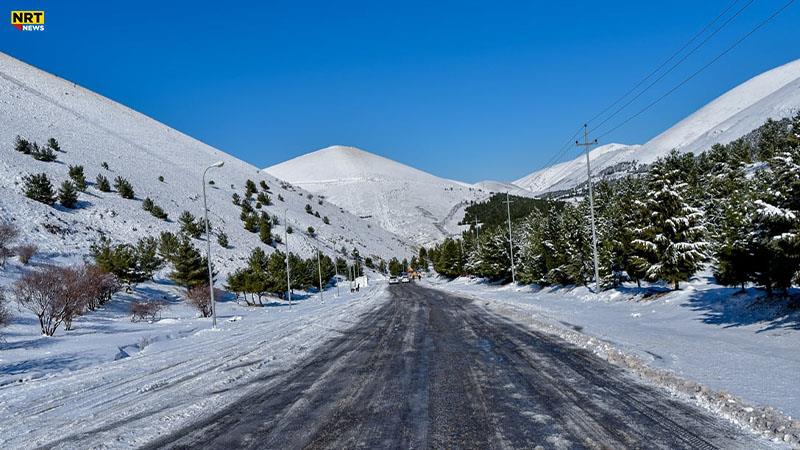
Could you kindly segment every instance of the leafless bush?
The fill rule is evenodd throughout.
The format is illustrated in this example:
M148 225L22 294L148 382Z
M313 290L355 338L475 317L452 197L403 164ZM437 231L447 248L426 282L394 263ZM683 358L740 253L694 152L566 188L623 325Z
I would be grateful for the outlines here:
M17 227L10 223L0 223L0 267L5 267L5 264L8 258L14 255L12 249L12 245L19 235L19 231Z
M136 301L132 302L130 307L131 319L132 322L136 322L145 320L148 321L154 321L158 319L162 310L166 307L166 303L158 301L149 301L146 300L142 301Z
M187 302L199 310L202 317L210 317L212 310L211 311L210 291L207 283L190 288L187 292ZM223 294L222 290L214 288L214 293L215 299L219 299Z
M69 322L84 309L80 298L75 298L70 295L74 288L73 271L67 268L55 266L46 266L40 269L28 272L13 284L13 291L19 305L35 314L39 320L42 332L45 336L52 336L58 328L67 321Z
M24 244L16 247L16 253L19 259L22 264L27 265L32 257L35 255L38 250L37 246L33 244Z
M97 265L91 264L85 264L82 269L88 296L87 295L86 307L90 310L95 310L110 301L114 293L118 292L121 288L121 284L117 277L100 269Z

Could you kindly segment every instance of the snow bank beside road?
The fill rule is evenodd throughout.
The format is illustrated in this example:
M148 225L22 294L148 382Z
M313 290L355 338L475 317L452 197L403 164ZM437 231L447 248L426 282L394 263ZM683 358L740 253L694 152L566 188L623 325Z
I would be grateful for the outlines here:
M334 298L334 290L326 291L324 304L314 295L298 302L290 308L284 304L261 308L244 307L231 303L221 303L219 330L210 330L210 320L176 316L151 324L136 324L152 328L154 334L165 337L164 328L175 328L171 338L158 339L130 356L73 370L46 374L43 378L0 386L0 416L3 420L0 436L0 448L31 448L46 445L58 448L127 448L139 446L160 435L176 429L245 395L257 381L260 389L270 386L270 378L299 361L324 341L347 328L361 315L382 305L387 298L384 284L380 283L353 295L343 289L341 298ZM131 324L120 315L115 332L96 330L92 337L66 335L53 341L73 339L92 354L103 354L97 348L104 346L104 339L117 340ZM53 350L45 345L28 349L32 361L46 357ZM76 331L83 329L76 323Z
M745 399L748 403L773 406L788 415L800 416L800 394L797 389L797 375L800 371L800 355L797 350L800 336L800 314L796 312L775 317L774 312L752 307L753 295L732 296L737 291L699 281L678 292L665 292L649 301L629 290L606 291L598 299L584 288L536 290L530 287L495 286L463 279L447 283L434 282L438 287L482 300L487 308L535 327L557 334L574 343L591 349L611 362L631 368L644 378L688 396L737 422L780 439L796 443L800 435L800 422L790 423L786 417L768 407L752 408L741 404L737 397Z

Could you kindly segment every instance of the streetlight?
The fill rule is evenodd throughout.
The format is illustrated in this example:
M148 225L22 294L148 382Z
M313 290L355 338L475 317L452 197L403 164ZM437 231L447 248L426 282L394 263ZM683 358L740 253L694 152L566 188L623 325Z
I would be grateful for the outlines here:
M324 303L323 288L322 284L321 271L321 260L319 248L317 248L318 270L319 281L320 291L320 299L321 303Z
M206 192L206 183L205 178L208 171L213 168L219 168L224 165L224 161L219 161L207 167L204 171L202 177L204 206L205 228L207 247L207 257L209 281L209 286L210 300L212 315L212 327L216 329L216 311L213 284L213 275L211 257L211 237L209 229L208 212Z
M288 213L287 215L288 208L284 208L284 225L285 235L286 255L286 259L287 287L287 295L290 309L292 305L291 293L290 276L289 253L288 228Z

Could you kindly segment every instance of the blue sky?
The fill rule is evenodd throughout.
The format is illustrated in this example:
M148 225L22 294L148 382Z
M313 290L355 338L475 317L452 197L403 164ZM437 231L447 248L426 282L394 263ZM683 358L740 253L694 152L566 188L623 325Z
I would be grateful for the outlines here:
M14 1L13 9L45 9L46 32L19 32L8 23L0 28L0 49L22 60L87 87L258 166L265 167L331 144L354 145L442 176L471 182L487 179L513 180L543 166L569 138L574 130L632 86L733 1L729 0L651 2L425 1L290 1L240 2L174 1L100 2L74 1ZM751 76L800 57L800 4L794 5L723 59L653 109L605 138L607 142L641 143ZM708 61L786 1L756 0L706 45L625 112L632 113ZM572 148L563 158L575 157L578 151ZM740 0L733 11L750 1Z

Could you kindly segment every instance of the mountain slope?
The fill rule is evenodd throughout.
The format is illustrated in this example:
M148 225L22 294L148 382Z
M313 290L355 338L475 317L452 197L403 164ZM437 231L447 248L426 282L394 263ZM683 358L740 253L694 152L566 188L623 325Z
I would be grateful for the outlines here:
M231 248L222 250L215 244L215 263L223 273L241 264L240 260L256 245L271 249L260 242L257 235L245 231L239 217L239 208L230 201L234 192L243 193L245 180L266 181L274 205L263 208L271 215L279 216L281 225L273 228L273 233L283 235L284 209L288 208L288 222L295 231L289 238L290 250L308 256L318 247L330 255L343 246L350 250L356 246L362 255L391 256L412 250L399 238L352 215L302 190L282 183L251 165L113 101L0 53L0 219L14 221L22 229L23 241L34 242L45 252L53 255L66 254L85 255L91 242L104 234L118 241L133 241L141 237L167 231L178 232L179 226L175 222L182 211L188 210L198 217L202 215L202 171L212 163L222 159L225 167L210 170L208 178L215 183L207 186L211 224L216 229L222 228L229 236ZM103 193L91 185L80 197L79 209L70 210L59 206L51 207L28 199L22 195L22 177L30 173L46 173L56 187L67 178L68 165L82 165L90 183L100 172L113 182L118 175L128 179L136 191L136 200L125 200L115 192ZM58 162L41 162L13 150L16 135L43 144L50 137L57 138L64 153L58 153ZM170 223L157 219L142 209L141 198L150 197L170 215ZM315 211L330 218L330 225L304 211L306 203L312 204ZM307 226L316 228L317 237L305 235Z
M635 145L610 144L596 148L591 153L593 173L598 173L622 162L635 161L646 164L650 163L674 149L683 152L699 153L708 149L715 143L728 143L748 133L763 124L768 118L779 119L795 115L800 109L800 60L796 60L761 74L735 87L641 146ZM535 192L554 191L572 187L586 179L584 155L580 155L573 160L537 171L514 182L517 185Z
M353 147L331 146L264 169L265 172L299 186L309 191L323 195L332 202L357 215L365 217L384 228L419 244L427 245L458 231L453 216L471 201L486 198L487 192L467 184L440 178L392 160Z

